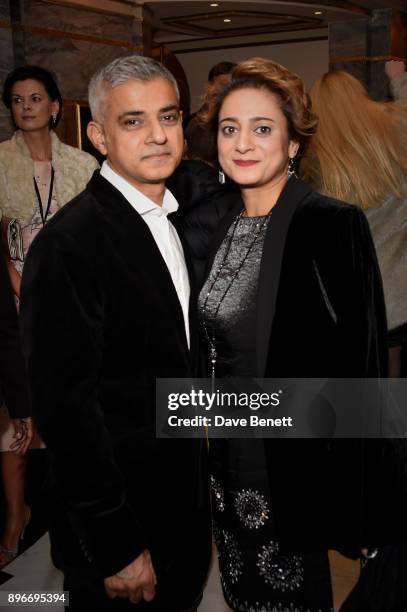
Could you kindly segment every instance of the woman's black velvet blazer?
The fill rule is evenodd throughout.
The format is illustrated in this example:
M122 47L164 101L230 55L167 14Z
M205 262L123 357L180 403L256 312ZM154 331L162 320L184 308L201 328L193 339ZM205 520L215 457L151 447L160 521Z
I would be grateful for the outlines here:
M360 209L312 192L308 185L293 177L288 182L273 210L264 245L259 280L257 306L257 357L259 377L312 378L357 378L387 376L386 318L381 279L374 248L365 216ZM406 530L404 488L398 472L392 444L381 440L324 439L268 439L264 441L278 538L288 548L306 550L329 547L356 550L359 546L378 544L399 539ZM215 255L229 227L243 206L237 195L235 205L228 210L206 204L188 212L183 221L184 235L193 254L207 251L209 272ZM208 239L208 228L214 228L211 244Z

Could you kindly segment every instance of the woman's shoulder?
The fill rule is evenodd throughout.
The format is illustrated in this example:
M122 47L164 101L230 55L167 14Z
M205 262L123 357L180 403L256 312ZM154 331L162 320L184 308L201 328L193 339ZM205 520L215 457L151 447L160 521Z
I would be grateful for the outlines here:
M27 191L28 177L32 176L32 168L33 164L27 148L19 132L16 132L12 138L0 143L0 161L1 201L3 206L5 199L13 200L13 209L15 204L19 210L21 206L16 203L19 198L16 194L16 190L21 194L21 198L25 201L30 200L30 196L32 185L31 182Z
M328 242L334 236L345 233L364 233L368 223L366 216L361 207L355 204L344 202L316 191L310 191L308 195L297 209L296 213L293 218L292 223L302 234L306 234L316 241Z
M315 190L311 190L308 197L308 201L311 206L320 206L329 210L333 212L341 210L346 210L350 211L356 209L360 209L360 207L353 203L343 201Z
M4 158L9 156L16 155L24 155L25 151L20 142L18 142L22 139L18 137L20 133L16 132L11 138L0 142L0 156Z
M88 166L94 166L95 169L99 167L99 165L95 157L90 154L75 147L62 143L61 144L61 153L63 156L68 158L76 163L85 164Z
M304 202L304 213L313 214L328 218L333 218L337 216L346 218L349 217L366 217L360 206L356 204L342 201L335 198L316 191L311 190Z
M1 142L0 143L0 153L8 152L12 150L14 148L13 145L13 139L8 139Z
M64 143L52 132L53 150L53 160L55 156L55 152L65 163L71 162L75 165L90 167L94 169L100 168L96 159L90 154L80 149Z

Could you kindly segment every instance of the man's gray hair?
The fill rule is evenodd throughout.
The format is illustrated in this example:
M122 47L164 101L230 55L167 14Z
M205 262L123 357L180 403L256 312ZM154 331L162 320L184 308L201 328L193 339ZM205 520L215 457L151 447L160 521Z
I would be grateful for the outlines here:
M104 97L106 86L114 88L130 80L150 81L160 77L172 83L179 101L179 91L177 83L174 77L167 68L157 61L151 58L140 55L129 56L118 58L100 69L94 74L89 83L88 94L89 103L93 120L100 121L103 117L103 111Z

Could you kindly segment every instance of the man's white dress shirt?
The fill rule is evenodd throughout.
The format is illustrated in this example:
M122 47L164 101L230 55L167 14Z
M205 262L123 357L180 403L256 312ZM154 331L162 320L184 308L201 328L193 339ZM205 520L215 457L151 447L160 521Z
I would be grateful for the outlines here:
M177 210L179 205L175 198L169 190L165 190L162 207L156 204L111 168L105 160L99 173L114 186L126 199L139 214L148 227L152 234L159 250L168 268L182 308L188 347L190 343L189 322L188 316L190 292L189 279L183 249L176 229L168 219L167 215Z

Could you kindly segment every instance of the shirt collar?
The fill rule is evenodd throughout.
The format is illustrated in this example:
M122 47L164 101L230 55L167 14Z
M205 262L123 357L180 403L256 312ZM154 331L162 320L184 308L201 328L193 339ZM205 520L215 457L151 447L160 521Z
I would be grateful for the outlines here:
M158 216L167 215L171 213L176 212L179 206L177 201L171 192L166 187L164 194L162 207L158 205L131 184L114 170L111 167L105 159L102 165L100 175L110 182L126 199L141 216L151 214Z

